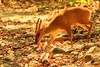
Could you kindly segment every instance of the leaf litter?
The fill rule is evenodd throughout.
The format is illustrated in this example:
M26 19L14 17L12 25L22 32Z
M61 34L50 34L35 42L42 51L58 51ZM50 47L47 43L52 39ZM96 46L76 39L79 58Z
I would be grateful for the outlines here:
M70 48L69 41L63 41L63 39L56 39L54 43L51 45L53 49L52 54L53 52L53 57L49 57L47 53L43 62L42 60L42 63L40 58L42 54L43 56L43 51L37 51L35 48L36 44L35 43L35 26L37 18L41 18L43 20L43 24L47 25L48 27L49 21L54 17L53 13L51 16L52 11L49 11L48 14L44 12L41 12L42 11L44 11L44 8L39 7L38 11L40 11L40 12L36 13L35 15L31 15L31 12L32 12L31 9L35 9L37 12L36 8L38 8L35 6L33 7L29 7L28 9L24 10L18 9L20 10L15 10L16 12L11 11L5 12L6 14L3 12L0 14L2 18L0 20L1 21L0 26L0 66L3 67L38 67L76 67L74 66L81 67L91 67L91 66L95 67L99 67L100 65L100 30L99 30L100 28L99 26L94 29L96 30L91 36L90 43L87 44L87 40L84 38L82 38L78 39L77 34L81 36L80 37L82 37L82 35L86 35L80 33L80 30L75 32L74 36L75 37L74 42L75 42L74 45L75 49L74 50L70 50ZM99 12L98 12L95 18L96 18L94 21L99 23L100 21L100 16ZM63 32L65 33L61 33L56 37L58 38L61 36L66 37L65 34L67 33ZM12 8L15 8L20 7L18 6L14 7ZM51 6L50 8L56 8L52 6ZM30 12L23 12L25 11L30 11ZM21 11L23 13L20 15ZM63 8L61 7L59 6L59 8ZM46 38L48 39L48 35ZM19 14L15 14L18 13L19 11ZM27 13L28 13L30 14L28 15ZM75 31L75 30L73 31L74 33ZM62 40L61 42L59 41ZM50 3L49 5L51 5ZM96 24L95 26L97 26ZM99 34L98 32L99 31Z

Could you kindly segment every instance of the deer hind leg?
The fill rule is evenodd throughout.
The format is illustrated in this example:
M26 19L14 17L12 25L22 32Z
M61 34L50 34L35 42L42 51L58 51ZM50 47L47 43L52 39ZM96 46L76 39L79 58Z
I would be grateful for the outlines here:
M87 35L88 42L89 44L89 39L91 34L92 28L91 30L93 23L89 21L88 22L83 24L79 24L79 26L87 30L88 32L88 37ZM88 27L88 25L89 25L89 26Z
M94 23L90 22L89 21L90 25L88 32L88 42L89 44L89 39L91 35L92 28L93 24Z

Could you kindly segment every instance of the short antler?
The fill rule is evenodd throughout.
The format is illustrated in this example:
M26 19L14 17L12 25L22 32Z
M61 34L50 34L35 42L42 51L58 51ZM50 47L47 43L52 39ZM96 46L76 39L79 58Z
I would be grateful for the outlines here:
M39 17L36 24L36 28L35 32L37 33L40 29L41 23L41 19Z
M40 18L38 18L36 25L35 34L36 32L36 38L35 42L37 43L38 33L40 31L41 25L42 22Z

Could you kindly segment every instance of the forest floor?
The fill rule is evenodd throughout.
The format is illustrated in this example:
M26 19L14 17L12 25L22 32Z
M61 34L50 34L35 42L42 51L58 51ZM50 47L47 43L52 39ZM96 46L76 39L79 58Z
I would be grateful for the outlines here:
M70 41L68 40L64 41L60 41L59 39L66 38L68 37L65 36L66 32L61 33L57 36L58 40L57 39L51 44L52 48L53 57L48 57L49 54L46 54L45 59L47 59L42 62L40 61L41 57L44 53L44 52L40 50L36 50L35 47L37 46L35 43L35 31L36 23L38 18L41 18L43 23L41 24L45 25L49 25L51 19L54 18L53 12L56 11L56 12L59 10L55 9L52 11L53 10L48 10L44 11L44 8L38 8L37 10L37 7L32 7L25 9L17 9L7 8L3 6L3 8L1 5L0 18L0 67L100 67L100 11L94 16L96 16L93 22L98 23L93 26L95 27L92 34L90 38L90 42L88 44L86 36L87 32L82 29L78 30L77 28L77 32L73 33L74 43L74 50L71 50L70 45ZM48 39L49 36L46 36L44 40L47 39ZM44 43L43 41L43 47L45 46L46 42ZM84 33L80 33L80 31L82 32ZM61 10L63 9L58 9ZM61 6L60 8L62 8ZM73 30L74 31L74 27Z

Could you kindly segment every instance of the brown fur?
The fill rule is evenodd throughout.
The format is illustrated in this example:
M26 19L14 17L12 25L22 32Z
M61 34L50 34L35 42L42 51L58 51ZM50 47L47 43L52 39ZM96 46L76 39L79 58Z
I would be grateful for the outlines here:
M89 9L81 7L70 7L72 8L64 9L64 11L63 11L58 15L56 16L48 27L40 32L39 31L40 34L37 41L38 41L38 43L41 41L44 35L49 34L51 35L50 39L48 43L48 46L46 48L53 42L56 36L59 31L63 30L67 31L69 39L71 43L71 45L73 48L72 35L71 27L78 26L79 26L87 30L88 32L89 30L88 35L90 35L92 24L90 21L91 15L91 13Z

